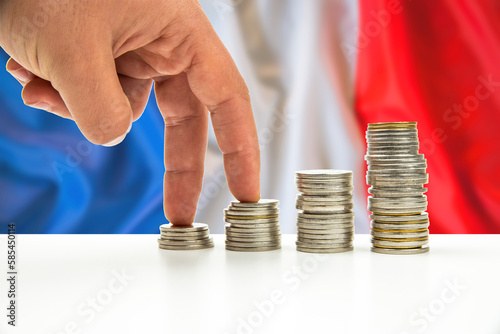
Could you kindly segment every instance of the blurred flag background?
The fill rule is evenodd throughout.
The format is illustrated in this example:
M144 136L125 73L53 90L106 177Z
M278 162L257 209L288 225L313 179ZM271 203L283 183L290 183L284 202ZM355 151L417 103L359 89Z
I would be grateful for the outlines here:
M491 0L477 1L343 0L303 1L241 0L203 0L203 8L228 49L249 86L258 129L262 156L262 196L281 200L281 222L284 233L295 233L295 197L294 172L300 169L333 168L354 170L356 231L361 233L370 230L366 202L364 133L367 123L387 121L418 121L421 152L426 155L430 177L428 196L431 233L500 233L500 112L500 27L497 22L500 2ZM163 121L152 96L144 114L134 125L124 142L113 148L95 146L86 140L71 121L22 105L21 86L3 69L0 74L0 226L15 222L19 233L157 233L159 224L165 223L162 206L163 148ZM198 221L208 223L213 233L223 233L223 210L232 199L225 182L221 156L211 130L206 161L205 179L197 216ZM0 51L0 61L6 63L8 56Z

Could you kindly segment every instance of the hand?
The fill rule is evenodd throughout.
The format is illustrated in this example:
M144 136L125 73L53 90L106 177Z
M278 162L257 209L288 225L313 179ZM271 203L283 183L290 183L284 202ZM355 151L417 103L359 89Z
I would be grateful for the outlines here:
M193 0L95 0L79 1L57 0L8 0L0 2L0 44L11 57L6 68L24 87L22 97L26 104L74 120L85 137L93 143L108 146L115 145L122 141L134 121L140 117L146 105L153 81L158 104L165 121L165 149L164 208L167 219L175 225L186 225L192 223L202 186L204 159L207 143L208 117L210 113L217 140L224 157L224 166L230 191L238 200L251 202L259 200L260 194L259 178L260 160L258 140L247 88L232 59L213 29L198 3Z

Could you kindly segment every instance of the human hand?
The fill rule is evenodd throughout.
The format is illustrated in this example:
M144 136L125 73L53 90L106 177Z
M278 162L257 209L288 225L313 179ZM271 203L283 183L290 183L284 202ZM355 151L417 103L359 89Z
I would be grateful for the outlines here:
M23 86L22 98L26 104L74 120L85 137L95 144L110 146L120 143L145 109L153 81L158 105L165 121L165 154L164 207L166 218L175 225L186 225L193 222L202 185L205 152L207 144L208 117L210 113L218 144L222 152L229 189L238 200L248 202L258 201L260 194L260 158L257 134L247 88L232 59L216 34L197 1L191 0L98 0L78 1L56 0L37 1L31 0L9 0L0 2L0 44L11 57L6 68Z

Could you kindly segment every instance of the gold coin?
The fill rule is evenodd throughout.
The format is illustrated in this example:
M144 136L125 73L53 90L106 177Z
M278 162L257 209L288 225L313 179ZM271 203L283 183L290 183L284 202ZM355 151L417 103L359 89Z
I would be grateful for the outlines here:
M390 216L409 216L416 215L420 215L424 212L410 213L379 213L373 212L371 213L375 215Z
M387 230L376 228L372 228L372 231L378 232L391 233L417 233L424 232L428 230L427 228L422 229L406 230Z
M428 237L410 238L401 239L393 238L388 238L376 237L377 240L389 241L398 242L416 241L423 241L428 240Z
M399 247L387 246L375 245L373 246L377 248L392 249L417 249L424 248L423 246L419 246L415 247L416 246L397 246Z
M369 130L374 129L416 129L417 127L417 122L389 122L387 123L370 123L368 124L368 128Z

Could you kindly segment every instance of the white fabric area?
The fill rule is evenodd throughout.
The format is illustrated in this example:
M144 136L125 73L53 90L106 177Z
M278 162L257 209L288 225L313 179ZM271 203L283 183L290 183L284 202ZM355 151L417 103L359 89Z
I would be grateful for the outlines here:
M362 134L356 124L353 110L354 74L355 59L350 58L341 51L341 42L355 45L358 16L357 2L349 0L330 1L270 0L201 0L203 8L223 42L233 57L249 88L261 146L261 193L263 198L280 199L280 219L283 233L296 233L296 216L295 201L297 193L294 180L295 171L305 169L331 168L354 170L354 197L356 217L356 233L365 233L369 230L366 203L365 169L363 160L365 148ZM196 220L210 224L211 233L223 233L223 209L234 199L228 190L223 170L222 158L211 129L206 162L205 178Z

